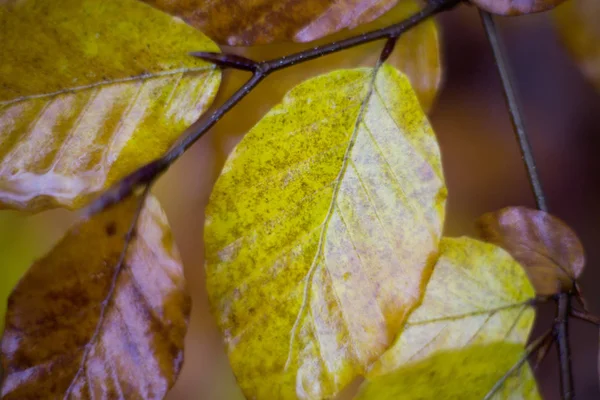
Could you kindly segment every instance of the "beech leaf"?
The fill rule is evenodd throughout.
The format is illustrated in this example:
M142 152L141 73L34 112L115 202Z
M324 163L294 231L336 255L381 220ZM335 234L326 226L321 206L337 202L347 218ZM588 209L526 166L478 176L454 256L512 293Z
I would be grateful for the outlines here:
M212 102L220 81L220 72L212 65L188 55L191 50L218 51L218 47L204 35L180 21L136 0L9 0L0 2L0 42L2 46L0 70L0 208L8 207L38 211L52 206L80 207L95 194L145 164L163 155L182 133Z
M528 274L537 294L544 296L572 290L576 279L582 273L585 263L585 258L583 246L574 232L561 220L543 211L531 209L524 207L508 207L496 212L484 214L476 223L481 236L485 240L504 248L521 264Z
M408 76L423 109L427 111L431 109L441 82L442 66L439 31L435 19L430 18L409 30L400 36L387 62L401 71ZM406 19L420 10L421 1L413 0L403 0L383 18L386 22L393 17L393 21L400 21ZM381 46L380 42L373 45Z
M178 16L199 29L221 44L236 45L267 44L275 41L290 40L298 42L309 42L346 28L352 28L358 25L372 21L393 7L399 0L265 0L259 1L237 0L142 0L170 14Z
M483 399L494 386L525 354L525 344L534 320L535 312L529 301L535 293L523 269L506 251L494 245L467 238L443 238L440 244L440 255L426 289L422 304L412 312L397 341L372 367L359 393L358 399ZM535 380L526 364L510 376L493 398L539 399Z
M469 0L480 8L489 12L496 14L511 16L541 12L549 10L566 1L564 0Z
M567 47L578 63L583 72L586 76L595 86L597 90L600 90L600 26L597 21L600 17L600 2L597 0L571 0L552 11L557 29Z
M230 155L212 193L206 212L205 240L208 294L218 323L223 332L231 364L246 397L258 399L289 398L319 399L332 397L376 360L392 343L411 309L418 303L436 255L443 222L446 194L437 141L406 76L386 63L380 67L335 71L300 83L249 132Z
M155 198L149 197L145 202L128 247L126 237L139 205L139 198L133 196L103 213L75 225L45 257L33 264L9 297L1 357L5 376L1 393L3 399L50 398L78 399L89 398L129 399L133 398L162 399L177 377L183 361L183 342L190 310L190 300L185 288L183 269L164 214Z

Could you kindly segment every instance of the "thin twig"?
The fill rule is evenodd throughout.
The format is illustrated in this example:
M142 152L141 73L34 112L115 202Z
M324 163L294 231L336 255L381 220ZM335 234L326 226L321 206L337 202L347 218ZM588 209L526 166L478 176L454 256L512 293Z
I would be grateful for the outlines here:
M503 45L497 31L492 15L480 9L481 20L491 47L504 90L504 94L513 127L527 172L529 181L533 192L538 209L548 212L548 210L540 179L538 175L533 154L526 131L521 111L507 62L504 55ZM563 400L570 400L573 396L573 389L567 323L570 305L570 293L560 293L558 299L558 311L554 326L554 333L558 348L562 394Z
M548 353L554 342L554 335L548 334L550 335L547 335L545 340L541 347L539 349L537 353L537 355L535 363L533 366L533 370L535 371L537 370ZM552 329L548 330L551 334L552 330Z
M584 312L571 308L569 315L575 318L591 323L595 325L600 326L600 317Z
M485 31L493 52L495 61L503 86L505 98L513 127L527 171L529 180L535 199L538 209L548 211L545 198L533 155L526 131L520 107L515 90L513 86L511 74L504 55L504 48L498 34L492 15L480 9L480 14Z
M273 72L294 65L357 46L378 40L396 38L431 17L443 11L451 9L462 1L460 0L435 0L429 2L423 9L406 19L388 27L368 32L343 40L267 61L257 62L242 57L199 52L194 54L199 57L213 62L222 67L229 67L253 72L253 76L223 104L207 117L200 119L183 133L184 139L160 158L144 166L118 182L106 191L88 207L87 214L93 214L105 209L131 194L136 188L154 181L161 174L189 148L198 140L218 121L240 101L261 81Z
M568 324L567 326L570 306L570 294L566 293L560 293L558 299L558 309L557 316L555 320L554 330L554 334L558 347L560 367L560 377L562 396L564 400L570 400L574 397L573 386L573 380L571 372L571 363L568 339Z
M483 400L488 400L492 398L496 393L505 383L511 375L515 373L528 359L528 357L539 349L546 341L552 332L549 328L543 335L539 337L528 346L527 347L524 354L496 383L485 396Z

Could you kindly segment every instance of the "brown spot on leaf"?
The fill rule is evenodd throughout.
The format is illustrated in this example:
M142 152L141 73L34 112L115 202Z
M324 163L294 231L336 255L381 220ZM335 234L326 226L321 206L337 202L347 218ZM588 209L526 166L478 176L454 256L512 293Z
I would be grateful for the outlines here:
M106 234L109 236L113 236L116 232L117 229L115 221L110 221L105 227Z

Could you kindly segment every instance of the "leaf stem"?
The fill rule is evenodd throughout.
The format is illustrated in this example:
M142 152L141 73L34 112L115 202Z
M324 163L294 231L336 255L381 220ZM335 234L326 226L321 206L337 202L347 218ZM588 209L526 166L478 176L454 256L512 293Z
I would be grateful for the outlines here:
M226 54L199 52L193 55L214 63L221 67L234 68L253 72L252 77L208 117L202 117L186 130L182 135L184 139L166 153L163 157L153 161L130 174L107 190L86 209L87 214L93 214L101 211L113 205L129 195L138 187L152 182L210 129L217 122L265 78L273 72L294 65L357 46L382 39L396 39L409 30L431 17L443 11L450 10L462 0L435 0L428 3L423 9L402 21L384 28L357 35L340 41L319 46L289 55L261 62L257 62L243 57Z

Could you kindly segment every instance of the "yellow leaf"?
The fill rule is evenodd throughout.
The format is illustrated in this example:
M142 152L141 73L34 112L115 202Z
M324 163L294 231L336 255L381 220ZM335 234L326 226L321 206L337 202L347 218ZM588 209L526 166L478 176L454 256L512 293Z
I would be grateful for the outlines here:
M427 358L399 367L391 373L373 378L364 385L355 400L407 400L450 399L473 400L491 399L502 400L510 399L519 400L528 400L541 399L538 393L535 380L528 365L524 365L509 378L499 390L489 397L485 397L494 385L524 354L522 345L502 341L483 345L473 345L462 349L439 351Z
M417 304L435 258L443 222L446 193L437 142L406 76L385 64L378 69L339 70L309 80L297 86L250 131L231 154L214 189L207 209L205 233L208 295L225 338L232 367L247 397L260 399L323 398L333 396L372 363L391 345L411 309Z
M205 36L182 22L135 0L9 0L0 2L0 42L2 46L0 61L0 207L37 210L55 206L79 207L95 193L100 191L140 166L162 155L188 126L210 105L220 82L220 72L211 65L187 55L193 50L218 51L218 47Z
M183 363L183 343L190 311L190 300L185 288L183 269L165 216L156 199L150 197L145 202L125 253L128 233L139 206L139 198L132 197L107 211L74 226L58 244L43 258L35 262L17 285L9 299L1 356L4 373L1 395L5 400L44 398L84 399L100 398L117 399L162 399L175 380Z
M600 17L600 2L597 0L570 0L558 7L552 13L554 17L558 31L567 47L578 63L583 72L591 82L595 85L596 89L600 90L600 26L597 21Z
M403 399L482 399L525 353L524 347L536 314L528 301L534 297L533 288L521 266L504 250L494 245L467 238L443 238L440 244L440 256L426 289L422 304L411 314L396 343L372 367L359 395L359 399L396 399L401 392ZM500 398L539 399L533 377L525 364L496 394Z

